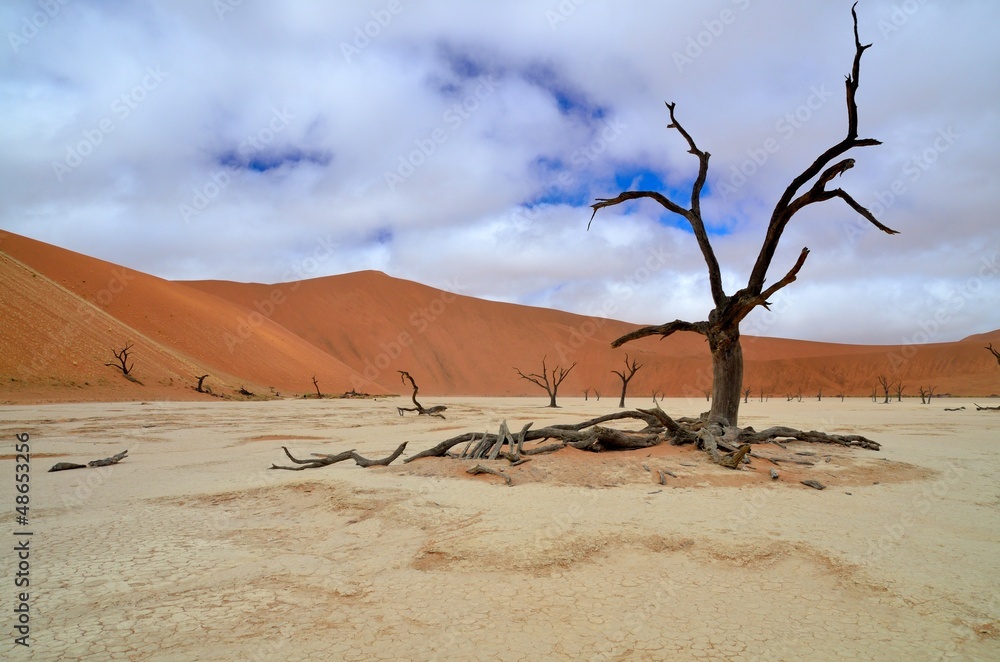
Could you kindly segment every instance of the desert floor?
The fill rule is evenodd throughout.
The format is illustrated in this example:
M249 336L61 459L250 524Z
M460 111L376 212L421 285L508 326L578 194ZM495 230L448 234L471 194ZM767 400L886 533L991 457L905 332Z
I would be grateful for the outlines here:
M568 449L507 470L512 487L493 476L467 476L469 462L443 458L365 469L348 462L301 472L268 470L272 463L287 464L282 444L298 456L352 449L379 458L408 440L404 458L464 431L495 430L503 419L516 431L523 423L572 422L613 411L616 400L562 399L562 410L544 409L536 399L426 398L424 404L448 404L447 420L397 416L404 399L191 403L169 402L8 406L0 408L6 500L15 508L15 433L30 433L30 519L23 528L10 513L0 603L8 619L0 659L252 660L828 660L1000 660L1000 412L980 411L963 399L876 405L867 400L747 403L740 423L760 429L775 424L865 435L884 444L881 452L802 444L758 447L758 452L816 464L781 464L779 480L769 480L770 463L757 459L740 473L722 469L688 446L598 455ZM14 644L13 616L16 531L30 530L30 650ZM46 473L58 461L87 462L125 449L130 455L118 466ZM661 406L674 415L698 415L705 402L667 399ZM798 483L812 477L829 486L821 492Z

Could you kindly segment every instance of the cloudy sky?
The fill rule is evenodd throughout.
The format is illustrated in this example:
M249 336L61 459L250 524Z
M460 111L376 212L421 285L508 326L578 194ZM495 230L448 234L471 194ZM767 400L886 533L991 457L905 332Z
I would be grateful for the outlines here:
M600 211L589 233L590 202L629 189L659 189L686 207L698 162L668 123L665 101L676 102L677 117L712 160L702 207L729 294L745 284L774 204L790 180L847 132L843 83L855 52L848 0L562 1L448 2L441 0L350 2L9 0L0 7L6 42L0 50L0 227L169 279L222 279L271 283L369 269L478 297L594 314L616 301L614 317L640 323L705 319L711 303L704 261L684 221L648 200ZM1000 327L1000 185L999 3L994 0L861 0L859 13L862 42L875 44L863 58L859 96L861 137L880 138L884 145L853 150L856 167L836 182L901 235L882 234L837 200L809 208L789 224L768 276L772 283L787 271L804 245L812 250L798 280L744 322L744 333L832 341L889 344L953 340Z

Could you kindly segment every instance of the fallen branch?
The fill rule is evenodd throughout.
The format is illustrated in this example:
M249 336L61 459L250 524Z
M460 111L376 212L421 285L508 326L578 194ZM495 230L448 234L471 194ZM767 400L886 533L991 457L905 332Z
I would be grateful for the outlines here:
M54 465L48 472L52 472L91 467L100 467L113 465L118 463L127 457L128 450L124 450L118 454L105 458L88 462L86 465L67 462L61 462Z
M320 468L350 459L354 460L357 465L365 468L373 466L387 466L401 455L408 442L404 442L388 457L377 460L372 460L359 455L353 449L337 454L323 454L313 453L314 459L296 459L285 446L281 446L289 460L300 466L283 466L272 464L271 469L298 471L315 468Z
M491 474L503 478L507 485L511 485L512 481L509 475L495 469L481 465L477 465L467 470L467 473L474 475L483 474Z
M411 408L397 407L397 412L399 416L403 416L405 412L410 412L414 411L421 415L427 415L445 419L445 415L440 414L448 408L442 405L425 408L417 400L418 387L410 374L405 371L398 371L401 375L401 381L408 380L413 388L413 392L411 397L415 407Z

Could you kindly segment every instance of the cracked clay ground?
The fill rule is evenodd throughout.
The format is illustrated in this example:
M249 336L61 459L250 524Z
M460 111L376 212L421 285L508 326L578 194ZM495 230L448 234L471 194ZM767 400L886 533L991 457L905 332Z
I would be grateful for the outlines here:
M537 400L448 398L448 420L397 417L394 401L282 401L259 403L143 403L4 406L0 432L12 442L0 458L12 498L14 433L31 433L31 648L16 646L10 627L0 649L3 660L965 660L1000 660L1000 495L999 414L902 404L879 408L869 402L767 403L744 407L745 425L777 423L836 431L851 429L884 443L882 453L798 446L817 465L789 467L776 482L760 460L738 474L713 465L691 449L595 456L576 451L543 457L509 471L514 484L507 488L494 476L467 477L457 460L434 459L365 470L348 462L305 472L268 471L271 462L286 464L282 444L300 456L351 449L378 458L408 440L407 457L461 431L569 421L609 412L610 404L567 400L562 411L539 410ZM128 448L130 456L116 467L45 473L56 461L90 461ZM9 615L14 582L4 579L0 603ZM667 401L665 410L690 415L691 401ZM798 484L808 476L829 485L822 493ZM9 577L15 562L8 552L3 575ZM676 474L659 485L658 468Z

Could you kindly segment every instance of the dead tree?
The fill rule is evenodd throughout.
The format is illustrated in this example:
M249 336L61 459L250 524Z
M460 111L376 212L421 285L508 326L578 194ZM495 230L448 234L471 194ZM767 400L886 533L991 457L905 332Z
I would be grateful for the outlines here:
M817 397L818 401L822 401L822 388L820 388L818 392L818 396Z
M901 381L897 381L894 387L895 393L897 397L897 402L901 402L902 393L905 388L906 387L902 385Z
M201 376L195 376L198 381L196 388L196 391L200 393L210 393L210 391L205 390L204 384L204 380L210 375L206 374Z
M752 389L750 388L746 388L743 393L744 399L744 404L748 403L748 398L750 394Z
M316 390L317 396L318 398L322 398L322 395L318 385L318 384L317 380L315 376L316 375L312 376L312 381Z
M643 366L637 363L636 359L632 360L630 365L628 356L626 353L625 358L625 368L621 371L611 371L622 379L622 390L618 408L624 408L627 388L628 384L637 371Z
M918 390L921 400L921 404L929 404L935 387L930 386L925 390L923 386L919 386Z
M891 385L885 375L878 375L877 380L883 391L884 395L884 404L888 404L890 402L889 398L890 390Z
M104 366L113 367L121 371L124 376L128 377L134 365L134 359L131 366L127 364L129 357L129 352L134 345L134 343L128 343L119 351L112 349L113 354L118 362L116 363L106 363Z
M583 391L585 397L585 401L589 400L589 395L590 389L588 388Z
M1000 351L992 347L992 343L989 343L985 348L993 354L993 355L997 360L999 366L1000 364Z
M599 403L601 395L600 391L595 389L595 393L596 399Z
M542 360L543 369L541 374L533 373L525 374L516 367L513 369L518 373L520 377L533 383L545 389L550 398L550 402L548 406L554 408L558 407L556 400L558 388L575 366L576 362L567 369L557 366L551 370L551 376L549 373L546 364L546 356ZM598 392L598 401L600 396Z
M397 412L399 416L403 416L405 412L410 412L415 411L420 415L427 415L445 419L445 417L441 412L445 411L448 407L440 405L427 408L423 407L417 400L418 387L410 374L405 371L398 371L401 375L401 382L409 381L413 389L411 400L415 406L411 408L397 407Z
M880 145L880 141L870 138L859 138L857 95L862 54L872 45L862 45L859 37L856 7L852 7L855 51L851 73L846 78L847 131L845 137L822 152L815 161L792 179L773 209L762 246L745 287L730 295L724 291L721 270L711 243L701 207L701 193L707 181L710 154L700 149L693 138L676 117L674 103L666 103L670 120L668 127L676 130L699 163L687 207L662 193L654 191L626 191L613 198L598 198L593 205L592 223L598 210L645 197L654 200L667 210L685 219L691 228L707 267L714 306L704 321L693 322L677 320L660 325L642 328L620 337L612 343L613 348L647 336L665 337L683 331L698 333L706 337L712 355L713 377L711 416L730 425L737 425L744 363L740 339L740 322L758 306L769 307L768 299L795 280L809 253L808 248L803 248L795 262L784 276L765 287L770 266L785 228L797 213L814 204L838 199L881 231L892 235L897 233L878 221L872 213L841 188L827 188L833 180L851 169L855 163L854 158L844 158L845 154L856 148Z

